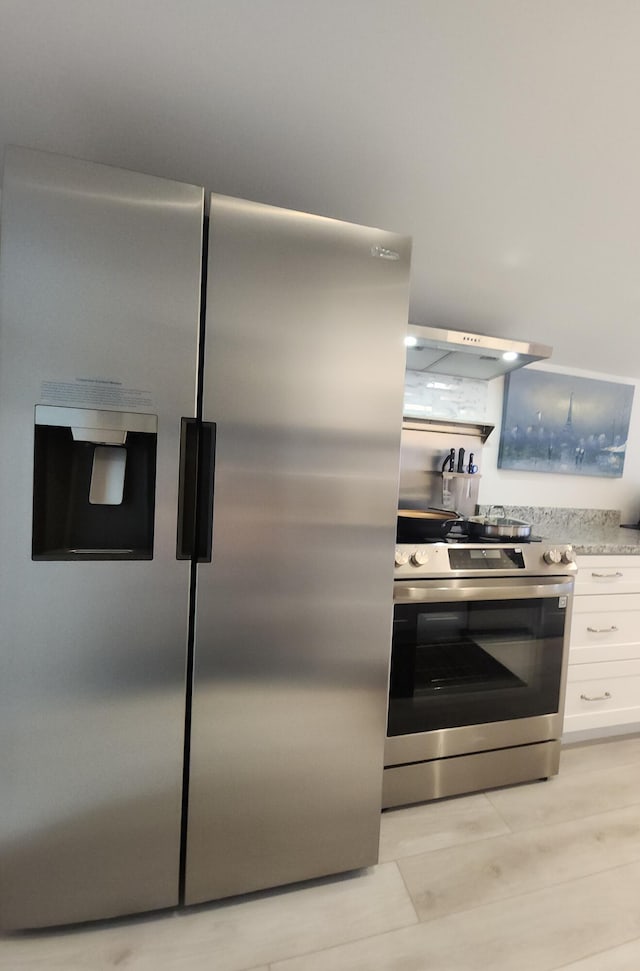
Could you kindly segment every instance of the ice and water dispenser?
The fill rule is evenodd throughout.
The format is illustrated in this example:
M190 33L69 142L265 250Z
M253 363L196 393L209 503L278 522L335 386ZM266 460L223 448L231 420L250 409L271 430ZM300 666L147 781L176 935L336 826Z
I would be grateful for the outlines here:
M38 405L35 409L35 435L32 557L37 560L104 559L152 559L153 541L157 431L157 415Z

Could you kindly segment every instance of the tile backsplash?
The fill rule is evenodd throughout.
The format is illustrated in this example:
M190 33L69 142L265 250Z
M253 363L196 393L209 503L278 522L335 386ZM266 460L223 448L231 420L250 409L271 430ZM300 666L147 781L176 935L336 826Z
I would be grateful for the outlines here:
M407 370L405 376L404 416L414 418L439 418L463 421L485 421L487 412L488 388L486 381L456 377L440 374Z

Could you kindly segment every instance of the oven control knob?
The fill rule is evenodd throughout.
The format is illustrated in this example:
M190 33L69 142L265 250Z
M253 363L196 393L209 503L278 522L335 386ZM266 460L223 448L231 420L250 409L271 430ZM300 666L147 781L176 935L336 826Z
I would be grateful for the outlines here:
M414 566L421 566L425 564L428 560L428 553L426 549L420 549L415 550L411 557L411 561Z
M557 549L551 549L544 552L543 557L544 560L547 564L554 565L560 564L562 559L561 554Z
M575 555L572 549L569 549L562 552L561 560L565 564L570 564L575 563Z
M409 559L409 554L403 550L397 549L395 551L395 565L398 567L406 565Z

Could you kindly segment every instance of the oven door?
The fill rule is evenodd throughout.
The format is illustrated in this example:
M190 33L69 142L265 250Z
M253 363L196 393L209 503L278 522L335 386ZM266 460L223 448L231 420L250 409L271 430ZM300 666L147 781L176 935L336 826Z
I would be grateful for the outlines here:
M395 582L394 617L385 765L393 765L560 738L562 725L573 579L554 577L508 577Z

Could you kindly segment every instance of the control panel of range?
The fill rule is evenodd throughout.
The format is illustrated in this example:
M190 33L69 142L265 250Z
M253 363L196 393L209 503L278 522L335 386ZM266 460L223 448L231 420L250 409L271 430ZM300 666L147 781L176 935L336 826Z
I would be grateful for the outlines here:
M395 577L439 577L460 574L509 574L525 573L530 575L569 574L576 572L575 556L570 545L546 546L542 544L519 545L515 544L488 545L465 543L437 543L428 545L398 544L395 551Z

